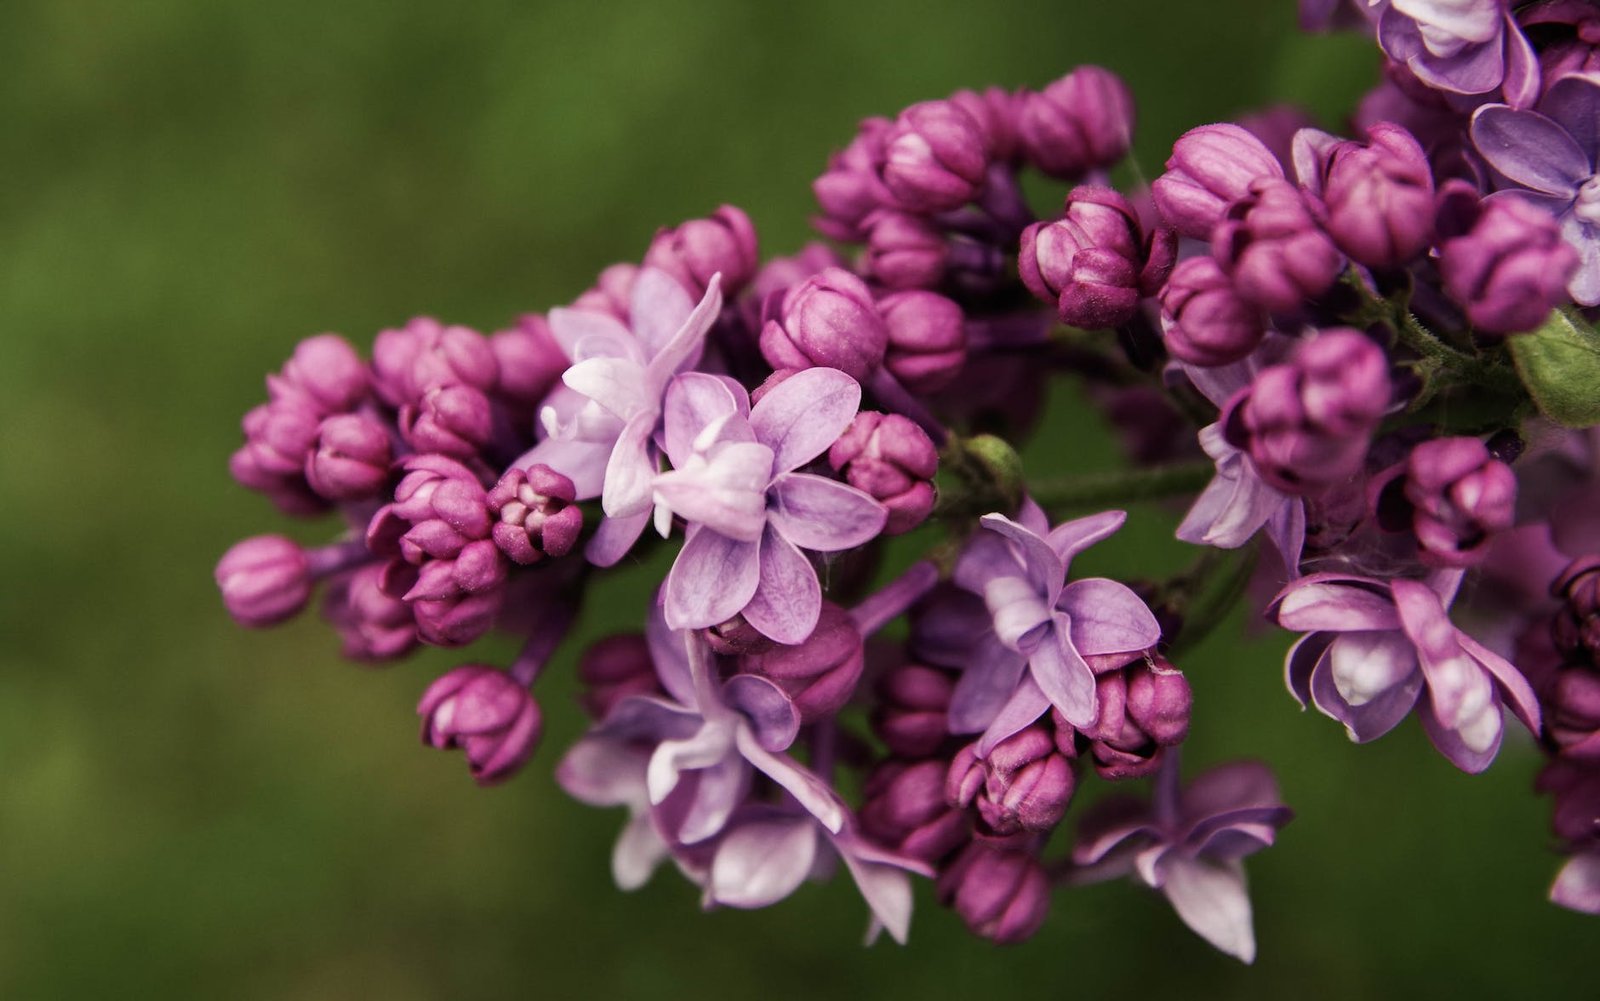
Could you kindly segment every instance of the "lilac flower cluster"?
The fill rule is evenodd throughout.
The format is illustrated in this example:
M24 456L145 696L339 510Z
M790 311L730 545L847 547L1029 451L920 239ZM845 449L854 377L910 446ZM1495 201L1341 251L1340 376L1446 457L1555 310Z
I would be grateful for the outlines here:
M336 513L343 529L320 548L265 534L236 544L216 566L225 606L247 627L291 619L317 592L350 658L389 662L424 644L458 648L498 628L524 644L509 667L467 662L430 683L418 704L425 744L461 749L480 784L507 780L534 755L544 717L532 690L609 568L667 546L673 563L635 626L583 650L576 667L590 727L555 766L561 786L579 801L628 811L612 860L617 884L633 889L669 860L711 906L762 908L844 865L881 931L906 939L916 875L980 937L1017 943L1042 926L1054 889L1125 875L1163 892L1181 920L1219 949L1249 962L1256 947L1241 858L1272 844L1290 815L1265 764L1239 760L1181 783L1179 758L1198 694L1181 668L1183 653L1244 592L1296 639L1285 663L1289 692L1369 742L1413 717L1451 765L1481 772L1519 726L1550 754L1540 787L1556 797L1556 831L1571 855L1552 892L1557 903L1600 913L1600 379L1600 187L1598 9L1584 2L1303 2L1307 24L1365 26L1387 56L1385 80L1356 109L1354 139L1320 131L1286 108L1185 132L1149 189L1117 190L1110 173L1132 146L1133 97L1109 70L1083 66L1041 89L965 91L863 123L814 184L822 241L763 262L751 219L733 206L659 232L638 262L613 264L573 301L489 335L423 318L377 335L369 360L331 333L303 341L246 418L233 476L295 517ZM1036 425L1044 384L1060 372L1102 407L1139 465L1122 471L1024 470L1015 448ZM1125 581L1073 573L1077 556L1119 531L1131 502L1193 497L1175 535L1202 548L1193 568L1162 580L1129 566ZM1048 851L1085 783L1142 784L1151 794L1098 797L1065 852ZM1039 216L1022 193L1027 170L1071 185L1059 210ZM907 569L873 585L886 553Z

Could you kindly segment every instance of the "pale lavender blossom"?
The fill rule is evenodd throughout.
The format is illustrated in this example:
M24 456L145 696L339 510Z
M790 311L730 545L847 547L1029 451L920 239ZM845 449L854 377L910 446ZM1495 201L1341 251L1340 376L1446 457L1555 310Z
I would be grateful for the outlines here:
M719 277L713 275L698 306L680 284L664 271L645 267L632 284L630 313L631 329L610 315L583 309L554 309L549 315L550 332L573 363L562 376L563 386L552 393L540 415L546 438L515 463L523 469L542 463L572 480L579 500L600 496L606 517L587 551L590 561L605 567L614 563L630 548L650 519L651 481L658 467L653 440L659 429L663 395L671 378L697 364L710 326L722 311Z
M821 612L821 590L816 570L802 551L834 552L862 546L883 531L887 510L867 493L829 478L795 471L826 452L857 416L861 387L846 374L830 368L801 370L765 393L753 408L732 381L702 373L687 373L674 379L666 392L664 449L674 469L654 478L658 528L665 534L672 513L688 521L687 538L668 577L664 593L666 622L674 628L710 628L742 614L752 627L778 643L796 644L808 638Z
M960 557L953 578L959 587L984 598L992 631L979 637L952 698L950 718L952 732L983 732L976 753L985 757L1000 741L1028 726L1054 706L1069 723L1087 728L1096 716L1095 668L1116 668L1156 645L1161 627L1143 601L1125 585L1102 577L1065 582L1071 558L1114 533L1126 518L1125 512L1111 511L1070 521L1051 529L1042 511L1029 502L1015 519L988 513L979 521L986 531L975 533Z
M1473 144L1492 168L1513 186L1504 189L1557 217L1564 240L1580 254L1580 267L1567 283L1568 293L1579 303L1590 306L1600 304L1600 78L1575 74L1556 81L1532 111L1501 104L1485 105L1474 114L1470 128Z
M1472 774L1484 770L1494 759L1503 737L1503 703L1536 735L1540 729L1540 709L1533 690L1517 668L1452 624L1446 611L1459 587L1463 570L1436 571L1423 581L1400 578L1384 581L1349 574L1318 573L1295 580L1276 597L1269 611L1281 627L1306 633L1290 651L1285 661L1286 683L1302 707L1309 703L1344 725L1352 740L1365 743L1388 733L1415 708L1432 743L1456 766Z
M1177 756L1167 758L1157 778L1152 803L1122 798L1100 801L1082 823L1072 857L1078 867L1072 881L1085 884L1132 874L1166 896L1181 920L1218 949L1250 964L1256 947L1243 858L1275 843L1276 832L1292 818L1292 811L1282 804L1273 775L1263 763L1248 761L1228 763L1201 774L1180 791Z
M1562 867L1549 892L1551 902L1574 911L1596 915L1600 915L1600 848L1573 855Z
M1430 87L1453 94L1478 95L1500 90L1511 105L1526 106L1538 92L1540 79L1539 66L1532 47L1516 23L1505 0L1388 0L1378 21L1377 37L1385 53ZM1369 6L1379 7L1377 0L1369 0Z

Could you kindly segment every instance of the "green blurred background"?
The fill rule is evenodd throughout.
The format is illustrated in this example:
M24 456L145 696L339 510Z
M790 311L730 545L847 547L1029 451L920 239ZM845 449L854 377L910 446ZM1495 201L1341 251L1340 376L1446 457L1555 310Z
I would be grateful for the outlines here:
M225 475L240 416L299 337L331 328L365 345L376 330L424 312L492 330L520 312L570 300L609 261L638 258L654 229L733 201L755 217L768 253L793 250L806 236L810 180L859 119L972 84L1042 84L1082 61L1121 71L1141 101L1139 160L1149 174L1182 129L1276 99L1300 100L1333 125L1376 69L1364 41L1298 37L1291 0L1006 3L462 2L191 0L10 0L0 7L0 555L0 997L306 998L977 996L1026 992L1051 997L1597 996L1596 923L1550 907L1547 805L1528 793L1537 758L1525 741L1509 744L1491 774L1469 779L1432 753L1414 726L1359 749L1329 720L1299 713L1280 685L1281 636L1240 644L1234 621L1185 662L1199 693L1190 764L1252 754L1272 760L1299 815L1275 849L1251 861L1261 957L1252 969L1210 952L1150 893L1121 884L1059 894L1046 929L1028 946L1000 950L973 939L923 891L909 948L858 946L866 913L847 882L810 888L767 912L699 914L694 892L670 872L631 896L611 887L606 859L621 817L566 800L548 772L581 723L559 665L540 692L550 718L545 748L524 776L502 789L475 789L460 758L417 747L413 703L430 677L463 658L434 650L390 671L350 667L315 620L252 635L228 622L212 589L211 564L235 537L283 528L282 519ZM1092 565L1131 574L1175 567L1184 555L1157 543L1171 517L1148 512ZM657 566L622 575L609 608L631 607ZM582 623L585 637L627 624L595 601ZM1047 440L1030 453L1044 463L1106 462L1106 450L1061 457ZM504 660L511 647L487 642L480 657Z

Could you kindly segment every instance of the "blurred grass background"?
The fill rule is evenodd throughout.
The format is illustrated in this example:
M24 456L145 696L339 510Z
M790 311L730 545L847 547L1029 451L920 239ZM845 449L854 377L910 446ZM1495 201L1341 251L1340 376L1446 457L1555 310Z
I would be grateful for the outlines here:
M694 892L669 872L633 896L611 887L606 859L620 818L567 801L548 772L581 723L559 665L540 692L550 718L545 748L523 777L502 789L476 790L459 758L417 747L412 705L429 678L463 658L435 651L387 672L349 667L314 620L257 635L233 627L213 593L211 564L233 539L284 524L225 475L240 416L299 337L331 328L365 345L376 330L424 312L493 330L519 312L570 300L609 261L638 258L654 229L733 201L754 216L769 254L805 240L810 180L859 119L964 86L1042 84L1082 61L1122 72L1141 101L1139 161L1152 174L1181 130L1277 99L1300 100L1333 125L1375 72L1363 41L1298 37L1291 0L958 3L522 2L11 0L0 7L0 513L0 997L322 998L975 996L1000 992L1060 997L1596 996L1595 922L1548 907L1547 803L1529 795L1537 755L1519 742L1482 778L1455 773L1412 727L1359 749L1330 720L1298 713L1280 685L1281 636L1241 644L1242 621L1228 624L1186 663L1199 694L1190 765L1248 754L1270 759L1299 815L1275 849L1251 861L1261 958L1252 970L1208 951L1154 895L1122 884L1060 894L1046 929L1028 946L1000 950L974 940L924 892L910 947L858 948L866 913L846 881L811 889L767 912L698 914ZM1148 541L1171 528L1166 515L1142 513L1131 539L1107 546L1091 566L1133 575L1183 558ZM632 570L583 620L585 637L618 628L657 566Z

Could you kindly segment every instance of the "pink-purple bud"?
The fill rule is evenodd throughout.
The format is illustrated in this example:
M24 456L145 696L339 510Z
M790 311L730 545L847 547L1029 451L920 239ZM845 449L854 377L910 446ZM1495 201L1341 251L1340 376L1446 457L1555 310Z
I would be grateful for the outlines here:
M323 615L340 633L344 655L357 661L376 662L389 660L402 656L416 646L418 641L412 607L402 600L386 593L381 587L382 565L369 563L333 580L328 588L322 607Z
M1019 152L1020 136L1018 131L1024 96L993 85L980 93L969 90L960 90L950 96L949 101L968 113L979 124L985 135L994 162L1005 163L1011 161Z
M867 240L865 266L868 272L884 286L897 289L932 288L944 277L949 250L945 234L924 216L897 210L881 210L864 219Z
M303 475L304 467L315 446L322 416L307 397L293 395L277 399L257 406L246 413L242 421L246 442L244 448L249 468L268 476L297 478Z
M378 494L389 481L391 457L391 442L389 429L371 413L358 412L330 416L321 423L314 448L306 460L304 474L311 488L324 497L339 501L361 500Z
M1224 407L1221 423L1228 442L1247 451L1261 477L1280 490L1296 494L1312 493L1352 476L1361 468L1373 432L1388 406L1392 392L1384 350L1356 330L1336 327L1300 344L1291 361L1262 369L1250 385L1240 390Z
M382 398L394 408L416 403L430 388L455 384L470 386L484 393L493 390L499 374L494 352L481 334L464 326L445 326L430 318L415 318L404 327L380 332L374 342L372 363L375 376L375 387Z
M1018 263L1020 275L1027 288L1040 300L1056 304L1062 321L1083 328L1115 327L1127 322L1136 312L1141 295L1154 293L1169 275L1177 249L1169 231L1160 230L1146 243L1134 205L1119 193L1109 188L1081 185L1068 194L1062 219L1030 225L1022 234Z
M767 651L747 656L741 660L740 671L761 676L773 682L790 697L804 724L835 714L850 698L860 678L864 663L862 637L847 612L833 603L824 600L818 622L809 638L797 645L775 645Z
M516 327L494 333L488 342L496 360L498 375L494 393L502 400L524 412L531 412L552 389L570 363L553 337L544 316L529 313L519 318Z
M1265 318L1259 308L1243 300L1214 258L1203 254L1178 263L1160 294L1162 334L1169 352L1177 359L1197 366L1212 367L1233 363L1247 357L1261 341L1266 331Z
M1410 453L1403 488L1404 498L1411 510L1411 527L1419 544L1421 560L1434 566L1461 567L1475 565L1483 559L1494 536L1513 525L1518 482L1510 467L1492 456L1483 442L1474 436L1436 439L1421 443Z
M415 617L418 636L424 643L444 647L463 646L479 638L493 626L504 604L504 591L496 588L482 592L433 600L415 599L409 601Z
M892 204L894 197L879 178L878 172L884 161L886 136L892 126L888 120L875 117L861 121L857 134L846 148L830 158L828 170L813 182L812 189L824 215L814 221L818 229L830 238L848 242L858 239L861 224L873 211Z
M1562 603L1552 623L1552 636L1557 650L1566 661L1600 668L1600 556L1586 555L1571 562L1554 580L1551 587L1551 594Z
M872 496L887 508L889 516L883 532L888 535L902 534L920 525L931 512L937 497L933 482L938 466L938 452L931 439L915 422L901 415L862 410L847 430L829 449L828 460L832 468L843 473L850 484Z
M1141 660L1122 669L1097 676L1097 712L1094 725L1080 732L1098 775L1109 782L1150 775L1160 765L1162 749L1182 742L1187 735L1192 701L1192 691L1183 673L1159 657L1149 664ZM1057 743L1068 744L1073 740L1071 727L1057 717Z
M570 308L609 315L626 325L630 319L630 305L633 285L639 273L639 266L627 263L618 263L607 267L598 275L595 286L578 296L571 304Z
M697 299L703 296L713 276L720 274L723 293L731 299L754 277L759 260L756 230L745 212L733 206L724 204L708 218L694 219L657 233L643 259L643 266L658 268L668 273Z
M1555 802L1552 817L1552 828L1559 838L1573 845L1594 845L1600 838L1600 767L1589 761L1582 762L1559 756L1546 765L1536 780L1536 790L1554 795Z
M890 849L934 865L965 843L971 835L971 821L966 811L948 805L944 790L946 766L942 760L932 759L914 762L887 761L867 776L859 817L864 833Z
M888 338L883 366L905 387L915 393L932 393L950 385L958 375L966 358L967 337L964 313L959 305L949 298L930 291L909 290L889 294L878 301L877 308L886 325Z
M647 641L641 633L627 633L605 637L592 644L583 654L578 664L578 676L582 687L579 700L586 712L595 720L604 720L619 701L630 696L658 694L661 690Z
M1445 291L1478 330L1496 335L1529 331L1541 325L1554 307L1569 300L1565 286L1580 265L1577 251L1563 239L1556 219L1513 194L1484 200L1470 227L1456 235L1449 232L1460 224L1440 217L1440 233L1449 237L1439 244L1438 267ZM1459 206L1462 193L1452 184L1441 191L1441 204Z
M214 576L229 614L242 625L253 628L274 625L297 615L305 606L309 598L312 584L312 575L306 552L296 543L281 535L263 535L245 539L230 547L217 564Z
M278 378L268 380L274 398L296 394L301 395L322 414L340 413L353 409L368 392L370 382L368 368L351 345L341 337L331 333L308 338L300 342Z
M1081 66L1037 92L1023 94L1018 128L1025 157L1043 173L1063 180L1076 181L1092 171L1107 170L1125 156L1131 146L1135 116L1133 97L1119 76L1099 66Z
M490 785L510 777L531 757L541 734L541 713L527 689L502 670L481 664L469 664L455 668L431 684L419 701L417 712L423 719L421 736L424 743L439 749L460 748L465 752L472 775L480 785Z
M988 831L1002 836L1024 831L1048 831L1061 821L1076 788L1076 778L1071 762L1057 747L1051 726L1038 722L997 743L986 757L978 758L975 743L964 747L950 763L946 787L946 798L956 806L975 806Z
M1049 879L1042 865L1031 852L995 845L979 840L969 845L939 877L938 890L940 901L955 910L973 933L1000 944L1020 943L1033 936L1042 925L1049 908Z
M1290 313L1331 288L1345 262L1341 253L1313 217L1302 192L1287 180L1271 178L1254 181L1244 196L1229 207L1211 235L1213 255L1232 280L1240 297L1271 312Z
M1405 127L1382 121L1367 129L1369 143L1342 142L1331 147L1323 161L1320 182L1321 200L1326 209L1325 227L1339 248L1357 262L1375 268L1396 268L1416 258L1429 244L1433 230L1435 196L1431 165L1420 144Z
M503 553L519 564L531 565L547 557L560 557L569 552L577 541L582 525L582 511L576 504L575 487L570 479L544 464L536 464L526 469L514 468L507 471L486 497L488 509L497 519L491 527L492 538Z
M1223 123L1192 128L1176 141L1165 173L1151 185L1151 195L1162 217L1183 236L1206 240L1231 204L1245 196L1254 181L1263 178L1283 179L1284 173L1281 163L1260 140L1239 125Z
M399 413L399 428L404 439L418 452L432 452L464 460L475 459L488 442L493 430L493 415L490 403L484 392L473 386L453 384L435 386L425 390L419 401L401 406Z
M905 108L885 135L881 179L900 205L914 212L931 213L955 209L976 198L982 188L990 156L988 138L982 126L957 104L949 101L927 101Z
M825 367L836 368L862 382L881 364L888 344L888 327L874 304L870 290L858 277L840 268L827 268L790 289L782 298L778 318L766 321L759 338L762 355L775 369Z
M953 677L947 672L913 663L898 665L883 676L876 687L878 698L872 719L873 731L894 755L906 758L922 758L938 754L950 738L948 727L948 710L955 683ZM939 782L942 795L944 777L941 769Z

